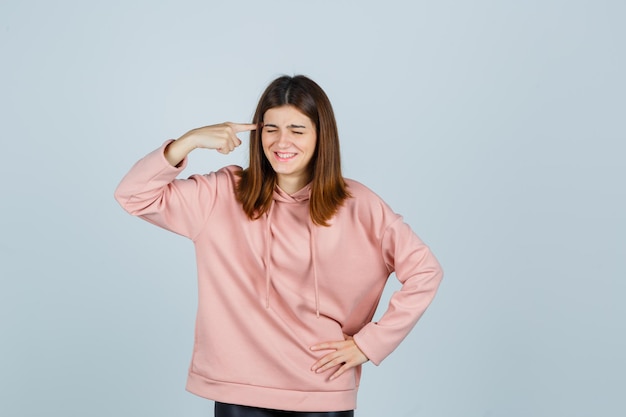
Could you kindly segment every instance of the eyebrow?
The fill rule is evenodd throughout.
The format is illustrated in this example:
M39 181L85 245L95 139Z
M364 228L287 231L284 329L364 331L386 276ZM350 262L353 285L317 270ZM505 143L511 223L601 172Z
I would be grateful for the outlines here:
M302 125L291 124L291 125L286 126L289 128L295 128L306 129L306 126ZM265 127L269 127L278 128L278 126L274 124L268 123L264 123L263 126Z

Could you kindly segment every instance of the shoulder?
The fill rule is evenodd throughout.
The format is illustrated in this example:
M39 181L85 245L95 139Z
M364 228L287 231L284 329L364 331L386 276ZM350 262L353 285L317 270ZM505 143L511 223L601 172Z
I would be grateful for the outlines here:
M381 197L368 187L360 182L352 179L344 178L350 196L344 203L348 212L359 217L362 221L366 219L379 223L388 224L401 216L395 213L390 207Z
M194 174L190 176L185 180L177 180L176 182L178 187L191 190L197 190L197 192L207 192L210 194L216 195L223 194L221 195L233 194L237 184L239 177L237 173L241 171L241 167L235 165L231 165L203 174Z
M382 198L375 193L375 192L365 185L353 179L345 178L344 181L346 182L347 188L351 196L347 201L352 204L371 205L369 204L378 205L386 205Z
M226 175L230 177L237 176L238 176L238 173L242 171L242 167L241 167L237 165L229 165L222 168L215 172L216 174L221 175Z
M233 184L237 182L239 177L238 173L242 171L242 167L235 165L229 165L201 176L210 182L215 182L218 184L222 184L226 183Z

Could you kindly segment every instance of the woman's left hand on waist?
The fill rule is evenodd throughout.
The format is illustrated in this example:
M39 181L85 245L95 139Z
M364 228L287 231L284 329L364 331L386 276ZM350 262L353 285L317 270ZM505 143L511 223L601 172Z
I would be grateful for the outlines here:
M321 358L312 366L311 370L317 373L321 373L337 366L340 367L330 376L330 380L335 379L350 369L360 365L368 361L367 357L359 348L354 341L352 336L344 335L344 340L325 342L310 347L311 351L334 350Z

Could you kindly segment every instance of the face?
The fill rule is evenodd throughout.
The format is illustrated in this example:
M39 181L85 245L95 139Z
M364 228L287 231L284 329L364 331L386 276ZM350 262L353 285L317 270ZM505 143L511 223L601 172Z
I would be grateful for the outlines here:
M292 106L286 105L266 110L263 119L263 126L261 136L264 153L277 175L278 184L285 192L292 193L306 185L309 180L308 167L314 153L317 141L316 128L311 119Z

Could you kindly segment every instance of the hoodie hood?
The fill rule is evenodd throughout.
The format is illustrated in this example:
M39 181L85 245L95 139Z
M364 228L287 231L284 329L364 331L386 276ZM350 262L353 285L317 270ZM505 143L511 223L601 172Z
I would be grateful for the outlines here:
M309 200L311 191L311 182L301 189L293 194L288 194L277 185L275 187L273 197L274 201L289 203L301 203Z

